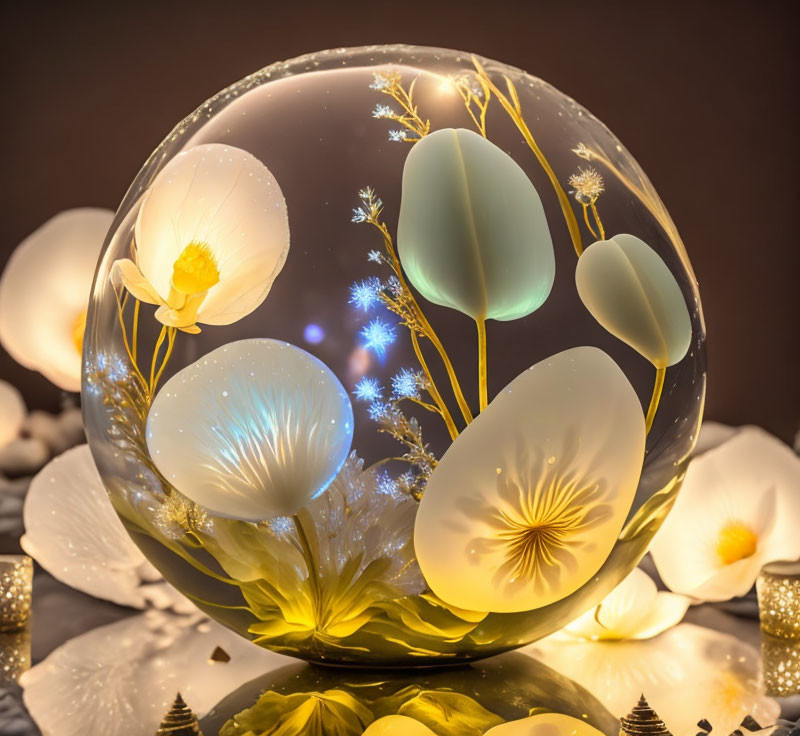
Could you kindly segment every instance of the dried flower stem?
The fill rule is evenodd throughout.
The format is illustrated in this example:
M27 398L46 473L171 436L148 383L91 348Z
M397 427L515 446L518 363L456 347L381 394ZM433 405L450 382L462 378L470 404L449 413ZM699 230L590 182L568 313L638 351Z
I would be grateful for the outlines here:
M487 343L485 319L481 318L476 320L478 336L478 377L479 399L479 408L481 412L485 409L488 403L487 370Z
M578 223L566 193L559 182L553 170L534 138L523 117L519 98L512 82L508 77L504 77L508 91L508 97L498 89L476 57L472 56L472 60L479 76L487 85L515 124L547 175L556 194L566 222L576 254L580 257L583 249Z
M462 98L466 109L479 133L485 138L487 137L486 128L486 116L491 96L491 91L484 79L479 76L463 75L454 81L455 87ZM477 81L482 90L482 96L477 93L469 83L473 78ZM473 106L477 109L477 113L473 110Z
M393 240L386 224L378 219L377 216L371 216L366 220L380 231L384 241L384 246L389 258L389 264L400 282L414 326L409 325L413 334L415 325L421 334L431 341L438 353L445 367L455 397L466 423L469 424L473 418L450 359L435 331L420 308L407 283L394 246ZM438 394L439 399L437 403L440 407L451 434L455 426L449 411L443 401L430 372L421 356L418 343L415 342L415 351L431 386L435 391L431 394L435 401Z
M590 232L595 239L598 239L598 235L594 229L589 219L588 213L589 209L588 204L582 202L582 208L584 220L587 227Z

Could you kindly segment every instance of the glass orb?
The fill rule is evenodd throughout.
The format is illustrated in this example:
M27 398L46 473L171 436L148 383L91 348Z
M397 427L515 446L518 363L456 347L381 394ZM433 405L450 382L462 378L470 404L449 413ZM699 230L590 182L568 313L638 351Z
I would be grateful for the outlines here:
M266 67L217 94L176 126L137 175L115 217L93 286L84 347L83 405L90 446L115 508L135 542L165 578L214 618L262 646L309 661L350 665L407 666L465 662L516 648L553 632L597 604L636 565L675 499L701 418L705 392L704 325L695 277L676 228L645 174L612 132L581 106L543 81L507 65L456 51L403 46L380 46L322 52Z

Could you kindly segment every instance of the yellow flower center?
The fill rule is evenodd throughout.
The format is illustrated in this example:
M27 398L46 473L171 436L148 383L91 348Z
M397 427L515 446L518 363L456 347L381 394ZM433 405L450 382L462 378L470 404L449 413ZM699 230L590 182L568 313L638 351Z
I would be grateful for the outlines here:
M82 347L87 317L87 310L83 309L78 314L73 325L72 332L73 342L78 353L82 355Z
M186 246L174 264L172 280L172 285L176 290L188 295L197 294L207 291L219 281L220 275L216 261L210 247L205 243L193 241Z
M740 522L734 520L721 529L718 535L716 547L717 554L724 564L728 565L751 556L756 552L758 539L757 535L748 527Z

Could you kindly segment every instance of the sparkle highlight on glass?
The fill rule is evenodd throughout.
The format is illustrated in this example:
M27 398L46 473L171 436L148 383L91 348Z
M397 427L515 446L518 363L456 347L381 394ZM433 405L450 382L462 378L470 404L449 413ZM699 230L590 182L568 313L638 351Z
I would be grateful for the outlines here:
M0 632L15 631L27 626L30 614L33 571L33 563L32 558L26 555L0 555Z

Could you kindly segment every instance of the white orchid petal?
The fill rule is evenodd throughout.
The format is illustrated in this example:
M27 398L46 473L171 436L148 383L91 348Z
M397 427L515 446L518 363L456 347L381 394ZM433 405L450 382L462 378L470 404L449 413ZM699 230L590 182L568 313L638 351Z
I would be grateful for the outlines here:
M739 428L712 421L703 421L693 452L693 456L698 456L722 444L732 438L739 430Z
M0 341L13 358L26 367L40 372L62 389L75 392L80 389L81 355L75 344L75 327L87 308L92 280L103 243L113 219L112 211L90 208L79 208L60 213L44 224L21 243L13 253L0 279Z
M746 593L754 583L761 565L776 559L797 559L800 555L800 536L795 532L800 513L800 459L785 445L762 430L752 427L743 427L729 440L692 460L675 506L654 538L651 548L654 561L665 584L674 591L706 600L723 600ZM756 537L752 555L726 564L717 553L720 535L730 524L741 524Z
M679 624L685 615L692 600L685 596L664 591L659 591L652 606L645 617L639 620L637 631L630 637L639 640L643 640L651 638Z
M264 164L249 153L235 147L218 144L204 144L178 154L161 170L144 196L135 226L137 262L144 276L165 303L169 301L175 262L190 243L201 243L208 247L219 273L219 281L209 289L197 314L198 322L209 324L229 324L250 313L262 303L284 264L289 249L289 231L286 204L277 181Z
M163 302L159 294L155 291L134 262L129 259L120 259L113 264L111 278L115 279L119 278L124 286L132 295L132 296L140 301L151 304L162 304Z
M13 385L0 379L0 449L17 437L24 421L27 413L25 404L21 394Z
M556 713L539 713L528 717L492 727L486 732L484 736L601 736L602 732L584 721L567 715Z
M433 472L419 507L415 528L415 548L422 571L435 594L449 604L471 610L505 612L534 609L563 598L585 583L601 566L614 545L633 500L642 467L645 438L644 420L639 399L622 371L602 350L581 346L542 361L513 380L452 444ZM541 529L563 529L546 538L539 536Z
M288 343L267 339L252 339L230 343L215 350L173 376L157 394L148 416L147 442L153 461L169 482L190 499L220 515L254 521L277 515L290 515L327 488L347 458L352 440L353 418L349 396L329 368L308 353Z
M690 316L678 283L660 256L643 241L633 235L619 234L608 240L595 242L586 249L578 260L575 276L579 296L594 318L608 331L635 349L658 367L673 365L682 359L688 350L691 340L692 329Z
M99 476L87 445L82 445L64 453L44 467L31 483L24 505L25 534L21 541L24 550L57 579L76 589L102 599L142 609L146 603L141 588L142 580L139 570L145 559L128 535L114 510Z

